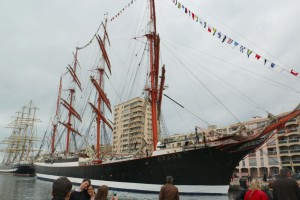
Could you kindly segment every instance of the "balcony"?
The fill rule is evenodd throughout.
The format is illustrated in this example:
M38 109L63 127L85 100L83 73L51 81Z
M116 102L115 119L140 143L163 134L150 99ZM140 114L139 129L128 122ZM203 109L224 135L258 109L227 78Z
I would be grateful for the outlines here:
M296 127L292 127L290 128L286 128L286 132L289 133L297 132L300 130Z
M288 142L291 143L299 143L299 139L297 138L292 138L291 140L290 138Z
M297 121L294 117L294 119L289 120L291 121L286 122L285 126L288 127L290 125L297 125Z
M275 146L276 144L276 140L274 140L273 138L271 139L267 142L267 146Z
M288 142L287 138L286 140L278 140L278 142L279 144L283 144Z
M290 160L282 160L281 163L284 164L290 164Z
M280 150L279 153L282 154L288 154L289 152L289 150Z
M292 160L293 162L293 164L300 164L300 159L295 159L297 160Z
M250 152L249 157L256 157L256 153L251 153Z
M269 150L268 155L277 155L277 152L275 151L270 151Z
M290 149L290 153L300 153L300 149Z
M277 132L278 135L283 134L287 133L286 132L285 130L281 130Z

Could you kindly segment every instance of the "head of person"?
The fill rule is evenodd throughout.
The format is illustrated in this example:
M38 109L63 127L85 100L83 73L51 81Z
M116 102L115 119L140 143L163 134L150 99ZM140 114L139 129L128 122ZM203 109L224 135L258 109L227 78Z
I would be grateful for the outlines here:
M244 178L240 178L239 181L239 183L241 187L246 189L248 187L247 184L248 180Z
M103 185L99 187L95 197L95 200L107 200L108 192L109 188L107 187L109 186Z
M166 179L166 183L168 183L173 184L173 180L174 180L172 176L167 176Z
M262 189L262 185L260 181L256 179L253 179L251 183L250 184L249 188L252 190L261 190Z
M92 197L95 196L95 193L92 185L90 185L87 190L87 192L91 198Z
M52 187L52 195L54 199L62 199L69 200L72 187L72 185L70 181L67 177L61 177L59 178L53 182Z
M290 172L291 171L287 168L284 168L280 169L280 176L283 177L287 177Z
M82 183L80 185L80 189L83 190L87 190L88 188L91 184L91 183L90 179L83 179Z
M269 184L268 182L269 189L273 189L274 181L272 180L270 182L269 180Z

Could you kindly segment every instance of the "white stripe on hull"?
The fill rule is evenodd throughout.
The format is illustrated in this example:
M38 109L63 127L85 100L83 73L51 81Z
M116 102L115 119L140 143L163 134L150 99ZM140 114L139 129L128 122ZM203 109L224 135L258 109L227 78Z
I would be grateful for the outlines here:
M96 186L105 185L106 185L116 190L124 190L141 192L146 191L153 193L159 193L160 189L162 185L152 184L131 183L121 182L106 181L102 180L97 180L91 179L92 185ZM217 186L213 185L209 186L210 185L176 185L178 188L180 193L191 194L226 194L228 193L229 185L221 185ZM36 173L37 178L51 180L55 180L59 177L57 176L42 174ZM68 177L71 182L74 183L80 184L84 178L80 178Z
M18 169L2 169L1 168L0 173L9 173L14 172Z

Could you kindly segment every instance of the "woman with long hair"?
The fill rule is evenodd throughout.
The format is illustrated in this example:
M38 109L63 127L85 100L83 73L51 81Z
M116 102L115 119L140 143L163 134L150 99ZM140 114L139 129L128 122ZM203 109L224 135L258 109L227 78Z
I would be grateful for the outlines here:
M109 188L107 187L109 186L103 185L99 187L94 200L107 200L108 192ZM118 200L118 197L116 195L112 195L112 196L111 200Z
M268 198L266 194L266 193L261 190L262 188L261 182L256 179L253 179L250 185L249 189L246 193L244 199L245 200L268 200Z

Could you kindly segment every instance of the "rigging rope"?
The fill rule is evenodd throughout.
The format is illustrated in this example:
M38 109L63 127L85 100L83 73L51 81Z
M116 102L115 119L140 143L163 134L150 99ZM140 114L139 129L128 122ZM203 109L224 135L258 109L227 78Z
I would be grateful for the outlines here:
M198 116L189 110L187 109L176 101L167 95L165 93L164 96L168 98L168 99L172 101L176 104L179 105L179 106L187 111L197 118L200 119L200 120L208 125L211 125L209 123Z
M190 74L207 90L221 105L238 121L238 123L241 123L237 117L226 107L224 103L222 103L222 101L209 89L200 79L196 77L192 71L188 69L186 65L178 58L175 55L173 51L166 46L167 50L177 59L188 72L190 72Z

